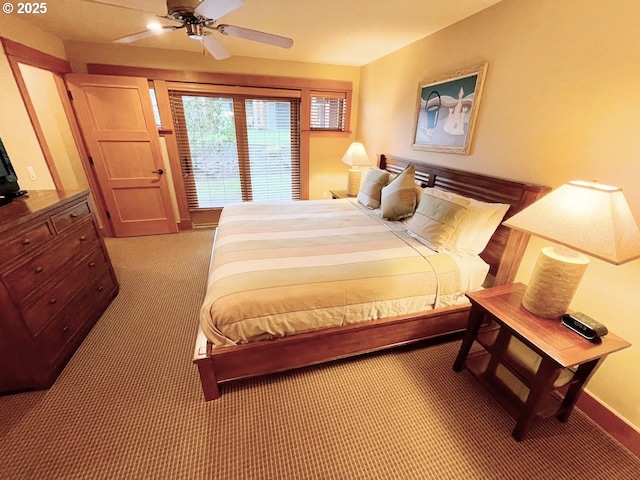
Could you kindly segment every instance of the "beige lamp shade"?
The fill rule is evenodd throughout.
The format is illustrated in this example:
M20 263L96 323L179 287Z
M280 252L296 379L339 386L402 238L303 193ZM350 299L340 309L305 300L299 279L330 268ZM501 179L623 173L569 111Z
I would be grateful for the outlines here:
M360 178L361 174L359 166L371 165L371 163L363 144L358 142L353 142L350 146L342 158L342 162L350 166L348 181L348 185L347 194L351 196L357 196L360 186Z
M560 187L504 222L506 226L538 236L616 265L640 258L640 232L621 189L593 182L573 181Z
M566 312L589 262L588 258L578 252L618 265L640 258L640 232L621 189L593 182L573 181L557 189L507 220L504 225L556 243L560 245L551 249L543 249L535 268L522 305L533 313L546 318L557 318Z

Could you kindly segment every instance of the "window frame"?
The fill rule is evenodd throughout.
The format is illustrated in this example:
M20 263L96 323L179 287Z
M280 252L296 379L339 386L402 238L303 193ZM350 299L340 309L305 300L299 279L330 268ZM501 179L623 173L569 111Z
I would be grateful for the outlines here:
M299 130L300 102L300 96L297 91L289 90L260 89L254 88L249 89L238 87L230 88L218 88L211 86L201 88L197 85L168 82L167 86L175 115L173 128L175 136L181 156L181 172L191 215L198 211L222 209L221 206L202 207L194 205L193 197L197 189L195 179L189 173L184 171L185 159L189 166L188 171L193 171L191 153L185 153L193 146L188 143L186 125L183 108L183 98L188 96L201 97L218 97L230 100L233 106L237 148L242 201L249 201L253 200L252 186L257 184L251 176L250 171L251 158L249 152L248 131L246 111L246 100L282 101L289 103L294 109L292 127L297 126L295 137L297 141L296 147L295 164L291 169L296 174L292 181L292 192L295 200L300 199L301 183L301 134Z
M311 132L324 132L343 133L348 131L347 124L348 115L347 115L349 100L345 91L338 92L334 91L311 91L309 96L310 100L310 123L309 127ZM335 128L328 126L313 126L314 114L313 116L314 99L330 100L340 100L341 104L337 112L338 118L330 118L329 121L335 120L339 127Z

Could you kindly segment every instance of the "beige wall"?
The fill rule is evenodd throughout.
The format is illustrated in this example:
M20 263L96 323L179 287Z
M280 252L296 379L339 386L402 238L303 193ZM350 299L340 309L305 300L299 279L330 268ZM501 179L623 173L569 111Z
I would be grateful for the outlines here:
M640 2L599 0L506 0L493 7L364 67L361 74L358 137L372 153L383 153L557 187L571 179L597 180L622 187L636 219L640 221L640 176L638 119L640 64L637 47L640 43ZM640 260L617 268L593 259L571 307L597 319L634 344L631 348L610 356L591 381L588 390L636 427L640 429L640 385L636 368L640 363L640 321L637 314L640 307ZM419 80L484 61L489 64L472 153L468 156L417 151L411 148L415 105ZM516 280L527 282L542 242L533 241Z
M0 117L0 137L5 145L17 174L21 188L29 190L54 189L54 185L21 96L6 57L3 52L0 56L0 101L3 113ZM0 16L0 36L10 39L62 59L66 59L62 42L57 38L38 29L24 22L15 15L4 15ZM26 166L31 166L36 173L37 179L31 180Z
M70 191L77 190L87 190L89 186L80 155L78 151L56 83L56 75L46 70L27 65L20 64L20 69L52 159L55 165L62 185L62 189Z
M9 15L4 14L0 16L0 36L7 38L53 56L66 60L66 54L64 45L62 41L56 37L36 27L32 24L22 20L20 15L15 14Z

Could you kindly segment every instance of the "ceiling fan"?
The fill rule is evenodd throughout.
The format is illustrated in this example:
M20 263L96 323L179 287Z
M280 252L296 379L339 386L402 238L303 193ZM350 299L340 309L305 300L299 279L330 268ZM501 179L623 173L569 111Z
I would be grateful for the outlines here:
M148 30L130 35L114 40L115 43L129 43L146 38L182 29L186 31L188 37L201 42L206 50L217 60L222 60L231 56L222 43L215 37L213 30L225 35L251 40L283 48L290 48L293 44L293 40L285 37L242 27L217 23L219 18L243 5L243 0L167 0L167 15L158 17L181 23L178 25L160 26L148 26ZM133 10L137 9L106 1L94 0L84 0L90 2L116 6Z

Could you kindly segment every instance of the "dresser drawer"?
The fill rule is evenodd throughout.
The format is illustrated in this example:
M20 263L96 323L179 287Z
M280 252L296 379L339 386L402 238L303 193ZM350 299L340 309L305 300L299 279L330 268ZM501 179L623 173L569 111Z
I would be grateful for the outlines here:
M73 206L53 216L52 217L52 222L57 233L60 233L69 228L81 222L85 218L90 215L90 211L88 203L84 202Z
M0 266L23 255L27 255L36 250L52 238L53 235L49 223L43 222L34 225L24 230L18 235L11 237L5 242L0 250Z
M63 237L58 237L48 250L33 257L24 263L3 275L4 282L16 302L21 303L30 294L54 276L65 264L73 259L84 255L99 244L99 238L93 222L89 221L70 234Z
M23 318L31 334L35 336L45 327L52 317L65 307L68 301L72 298L87 285L93 282L97 276L102 274L107 261L101 248L97 248L87 257L69 271L67 276L54 285L40 296L29 301L23 310Z
M116 285L106 265L99 273L99 277L89 285L55 316L46 328L35 337L36 346L49 364L53 365L68 357L77 342L72 342L77 333L84 329L90 320L96 320L101 311L97 311L97 306L104 305L108 297L112 296Z

